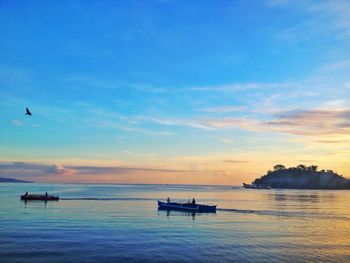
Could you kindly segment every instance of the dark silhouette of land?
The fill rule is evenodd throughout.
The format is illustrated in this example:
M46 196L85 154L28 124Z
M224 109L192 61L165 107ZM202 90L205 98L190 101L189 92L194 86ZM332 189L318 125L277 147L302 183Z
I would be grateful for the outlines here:
M301 189L350 189L350 180L336 173L331 170L324 170L318 171L316 165L307 166L303 165L298 165L297 167L293 167L287 168L283 165L278 165L274 166L274 171L269 170L266 175L265 175L260 178L256 179L253 183L258 184L269 184L273 188Z
M23 183L33 183L33 181L19 180L11 178L0 178L0 183L3 182L8 182Z

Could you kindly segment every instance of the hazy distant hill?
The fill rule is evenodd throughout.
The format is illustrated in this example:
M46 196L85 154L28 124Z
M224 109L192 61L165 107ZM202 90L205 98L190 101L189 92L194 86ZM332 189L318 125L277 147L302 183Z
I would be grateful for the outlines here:
M0 182L8 182L23 183L33 183L33 181L17 180L18 179L8 178L0 178Z
M268 171L267 174L258 179L255 180L254 183L259 184L270 184L272 188L278 188L301 189L350 189L350 180L343 177L344 176L339 175L331 170L325 170L317 171L317 166L313 165L308 167L303 165L299 165L295 167L286 168L285 166L281 165L276 165L273 171Z

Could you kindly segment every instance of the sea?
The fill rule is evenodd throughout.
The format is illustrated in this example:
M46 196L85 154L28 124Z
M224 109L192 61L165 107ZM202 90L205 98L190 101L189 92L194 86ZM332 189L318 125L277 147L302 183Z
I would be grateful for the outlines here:
M236 186L154 185L73 184L0 183L0 262L165 262L350 262L350 191L342 190L298 190L276 189L266 190L246 189ZM218 208L216 213L190 213L175 211L158 211L157 200L165 200L169 197L173 201L186 202L194 197L198 203L216 204ZM31 193L47 193L60 196L60 201L21 201L19 196L27 191Z

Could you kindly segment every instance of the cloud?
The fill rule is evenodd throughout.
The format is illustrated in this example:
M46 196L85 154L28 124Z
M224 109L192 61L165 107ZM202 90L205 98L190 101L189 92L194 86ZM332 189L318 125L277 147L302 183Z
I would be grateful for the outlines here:
M318 162L316 160L312 160L302 159L303 160L298 160L299 162L304 163L313 163Z
M0 176L4 176L4 177L8 176L10 177L12 176L21 178L24 177L30 177L35 176L33 177L47 175L47 172L44 170L48 168L48 167L49 166L45 165L34 163L19 162L16 162L12 163L0 163Z
M124 173L128 174L142 171L145 172L163 172L170 173L187 172L188 170L163 169L152 168L142 167L126 167L116 166L114 167L110 166L104 167L106 166L74 166L71 168L73 168L79 171L79 173L84 174L113 174Z
M12 125L17 126L22 126L23 124L23 122L19 120L12 120L11 123Z
M341 61L336 61L332 63L326 64L320 67L318 70L319 71L322 73L326 73L333 72L331 73L347 70L347 72L350 66L350 60L339 60Z
M220 141L225 143L228 144L233 144L234 142L234 140L225 138L221 139L220 140Z
M69 169L64 167L60 164L57 163L57 164L50 166L47 169L46 167L46 172L50 174L63 175L72 175L78 173L79 171L73 169Z
M259 90L263 89L280 88L284 88L288 87L292 84L290 83L260 83L253 82L249 83L232 83L224 85L206 86L189 87L189 88L180 89L179 92L192 92L190 91L197 92L209 91L232 92L238 91Z
M299 110L285 111L278 113L270 120L264 121L255 118L220 118L203 120L199 120L198 123L200 127L205 127L215 129L233 129L237 128L254 131L265 131L286 133L296 135L312 136L315 135L350 135L350 109L315 109L313 110Z
M346 0L335 0L331 1L313 1L310 7L310 11L316 13L321 16L326 20L330 22L331 26L338 30L338 32L342 33L348 36L350 35L350 2Z
M241 111L245 110L247 108L244 106L218 106L220 107L216 107L201 109L200 111L206 112L217 113L227 113Z
M298 142L311 145L331 144L337 145L349 141L350 129L350 109L346 108L340 108L332 107L327 108L304 110L283 110L276 108L270 112L258 113L239 118L224 117L210 118L196 118L196 116L187 119L150 117L144 116L137 118L145 122L152 122L160 125L171 126L179 126L209 131L213 132L221 130L233 130L237 129L260 133L260 132L288 134L305 137L306 138ZM225 143L230 144L235 143L231 139L223 138L219 140Z
M171 136L175 134L173 132L165 131L155 131L148 129L136 127L130 127L122 126L124 127L118 126L119 127L115 126L120 130L124 131L140 133L152 136Z
M163 125L170 126L183 126L201 129L207 129L205 130L211 129L211 127L205 124L195 120L189 119L172 119L168 118L168 119L153 117L148 118L144 117L144 120L152 122Z
M287 9L291 12L295 12L301 15L302 14L304 18L299 20L299 22L283 29L278 36L278 38L291 42L301 42L307 40L320 38L322 44L322 39L326 35L331 35L333 39L346 38L350 35L350 2L346 0L334 0L330 1L324 0L297 0L293 1L281 0L271 0L266 2L268 7L272 8ZM322 24L322 27L318 26ZM314 45L313 48L317 48Z
M30 179L34 181L69 182L69 181L80 182L88 181L101 182L105 181L105 177L108 176L111 180L118 179L118 176L122 176L124 182L129 180L127 176L131 176L136 181L136 179L143 180L145 176L158 176L175 174L182 175L192 171L189 170L153 168L143 167L132 167L110 166L64 166L58 163L53 165L21 162L15 162L11 163L0 163L0 177L7 177L19 179Z
M238 128L250 130L255 130L259 124L260 121L252 119L236 118L218 118L214 119L209 119L203 120L201 121L201 125L205 126L205 127L218 129L231 128Z
M222 161L226 163L237 164L250 163L250 161L244 160L224 160Z
M346 140L315 140L316 143L320 143L331 144L336 144L349 142Z
M275 131L284 132L297 135L346 135L350 134L350 109L332 110L334 109L326 110L315 110L309 110L293 111L282 113L277 115L276 119L262 123L262 127L263 126L270 130Z
M66 168L60 164L49 165L37 163L19 162L15 162L11 163L0 163L0 176L13 176L34 177L38 177L50 175L72 175L78 173L78 171L70 168Z

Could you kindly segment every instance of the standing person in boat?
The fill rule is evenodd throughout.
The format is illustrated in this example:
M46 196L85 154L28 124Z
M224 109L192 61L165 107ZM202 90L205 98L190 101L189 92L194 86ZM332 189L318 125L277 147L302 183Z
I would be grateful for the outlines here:
M28 191L26 191L25 196L28 196Z
M45 195L48 196L48 193L46 191Z
M170 198L168 196L167 201L168 205L170 202Z
M192 205L195 205L196 203L195 199L193 197L192 201Z

